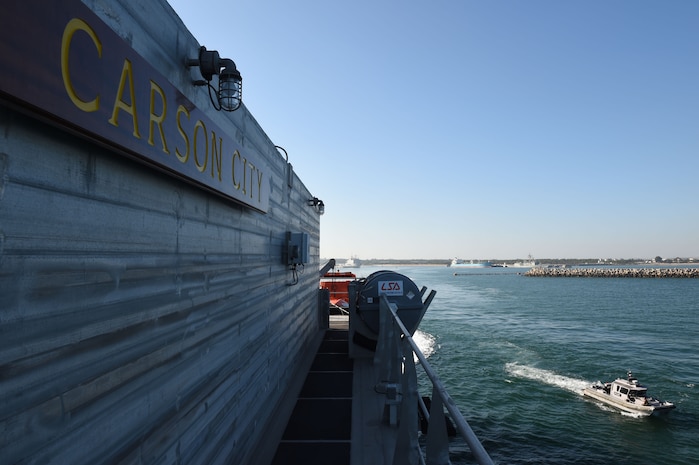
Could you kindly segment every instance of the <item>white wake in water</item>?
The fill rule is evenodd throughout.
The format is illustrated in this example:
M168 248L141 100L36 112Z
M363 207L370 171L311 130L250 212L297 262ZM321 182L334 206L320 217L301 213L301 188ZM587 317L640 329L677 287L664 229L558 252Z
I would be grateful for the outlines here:
M416 330L413 336L414 341L425 357L425 358L429 358L434 352L436 348L436 338L432 335L428 333L425 333L419 330Z
M582 396L583 389L590 386L592 382L580 379L560 375L552 371L525 365L521 365L515 362L505 364L505 368L508 373L516 377L529 379L567 390Z

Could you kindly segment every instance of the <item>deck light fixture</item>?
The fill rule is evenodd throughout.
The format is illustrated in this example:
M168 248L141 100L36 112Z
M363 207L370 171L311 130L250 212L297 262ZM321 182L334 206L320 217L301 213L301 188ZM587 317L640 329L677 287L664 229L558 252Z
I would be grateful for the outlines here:
M218 111L223 110L231 112L236 110L240 107L242 100L242 78L233 60L225 58L222 59L217 51L208 50L203 45L199 51L199 57L194 59L186 59L185 64L188 67L198 66L204 80L197 80L192 83L196 86L208 86L209 96L213 106ZM218 76L218 90L210 84L214 74ZM213 96L214 92L217 95L215 100Z
M315 208L319 215L323 215L325 210L324 202L316 197L312 197L314 198L308 200L308 204L309 206L313 206Z

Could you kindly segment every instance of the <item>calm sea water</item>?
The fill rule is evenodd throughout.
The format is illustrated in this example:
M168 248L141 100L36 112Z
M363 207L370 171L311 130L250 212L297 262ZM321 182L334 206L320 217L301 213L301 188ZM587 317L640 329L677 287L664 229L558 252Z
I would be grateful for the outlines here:
M453 398L495 462L499 464L699 464L699 279L565 278L530 278L517 274L515 268L491 268L462 271L458 277L449 267L395 267L391 269L410 277L419 286L438 291L420 327L422 345ZM655 397L674 402L678 407L665 416L639 417L623 414L582 397L581 390L597 380L606 381L625 376L630 369ZM452 463L459 464L473 463L467 445L457 438L452 441ZM379 268L361 268L358 276L366 276Z

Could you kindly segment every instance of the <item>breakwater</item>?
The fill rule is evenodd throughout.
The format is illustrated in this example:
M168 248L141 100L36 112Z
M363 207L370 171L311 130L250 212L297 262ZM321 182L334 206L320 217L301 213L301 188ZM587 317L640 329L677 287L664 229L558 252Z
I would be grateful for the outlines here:
M561 268L535 267L524 273L524 276L535 277L612 277L616 278L620 277L629 278L699 278L699 268Z

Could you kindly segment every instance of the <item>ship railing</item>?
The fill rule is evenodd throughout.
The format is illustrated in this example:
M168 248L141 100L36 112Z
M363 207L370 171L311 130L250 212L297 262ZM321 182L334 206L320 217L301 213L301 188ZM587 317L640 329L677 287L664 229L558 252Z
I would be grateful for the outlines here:
M319 270L319 274L320 278L321 278L329 271L335 267L336 263L335 259L331 259Z
M436 373L397 314L398 309L396 304L390 302L385 295L381 295L379 310L379 337L373 363L378 366L382 388L385 389L389 424L398 428L393 464L410 464L445 465L450 464L449 453L449 441L444 410L446 408L458 432L468 445L476 462L480 465L492 465L493 462L480 441L461 413ZM415 358L417 358L432 386L432 399L429 413L418 392L417 376ZM418 405L428 422L424 454L418 442L417 415Z

